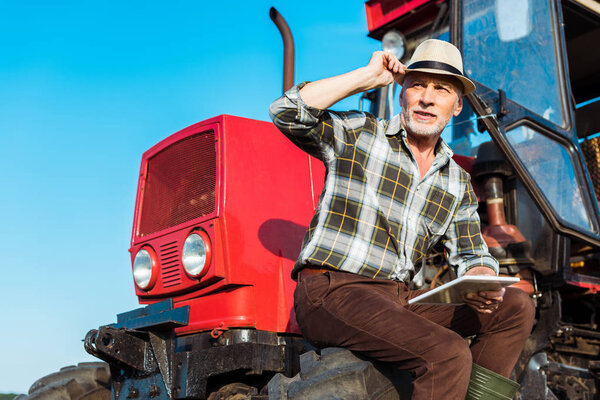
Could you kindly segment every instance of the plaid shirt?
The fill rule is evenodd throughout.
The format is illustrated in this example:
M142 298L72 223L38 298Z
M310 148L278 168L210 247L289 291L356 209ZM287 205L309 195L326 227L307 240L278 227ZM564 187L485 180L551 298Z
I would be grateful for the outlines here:
M341 112L320 110L307 106L298 95L303 83L286 92L283 96L272 103L269 111L274 123L292 142L305 151L323 161L327 169L324 187L316 211L305 236L300 254L292 275L296 279L297 272L308 264L319 267L339 269L369 277L407 281L413 278L415 270L420 270L430 249L441 240L448 252L450 265L456 267L459 277L475 266L486 266L498 272L498 262L490 255L480 232L479 216L476 211L478 202L470 183L470 176L452 160L452 149L440 138L435 150L436 156L430 169L422 180L416 162L412 156L398 114L388 121L376 119L373 115L359 111Z

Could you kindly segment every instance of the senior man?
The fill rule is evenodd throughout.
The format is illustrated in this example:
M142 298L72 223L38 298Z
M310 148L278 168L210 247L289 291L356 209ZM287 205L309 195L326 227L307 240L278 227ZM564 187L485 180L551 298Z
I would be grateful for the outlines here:
M367 66L338 76L296 85L270 106L270 114L276 126L300 148L323 161L328 171L318 206L304 239L302 249L291 276L299 281L295 293L295 309L298 322L306 340L319 347L341 346L414 373L413 399L463 399L467 390L472 362L508 377L532 328L534 309L531 299L522 291L513 289L468 294L464 306L408 305L408 300L423 292L409 289L410 280L420 269L429 250L439 241L446 247L449 264L456 267L458 275L497 275L498 263L489 253L481 236L476 197L471 186L469 175L452 160L452 151L440 136L450 119L462 111L463 95L474 91L474 84L462 74L462 58L458 49L448 42L433 39L420 43L407 67L387 52L374 52ZM361 111L335 112L326 109L347 96L388 85L395 81L403 86L400 95L401 114L386 121ZM470 346L462 337L476 335Z

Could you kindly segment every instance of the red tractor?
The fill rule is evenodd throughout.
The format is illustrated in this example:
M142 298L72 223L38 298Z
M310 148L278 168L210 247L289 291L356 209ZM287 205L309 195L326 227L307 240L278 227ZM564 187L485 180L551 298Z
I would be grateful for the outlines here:
M150 148L142 157L130 250L136 294L144 307L117 315L117 322L88 332L84 342L87 351L108 363L83 363L38 380L24 398L35 399L392 399L410 398L410 374L392 370L342 349L313 349L303 341L293 313L293 283L289 274L299 252L304 232L319 200L325 173L322 163L294 147L272 124L226 115L222 115L185 128ZM600 36L600 2L589 0L369 0L366 5L369 34L406 61L418 43L432 37L454 42L463 52L467 75L478 84L462 114L453 120L443 136L455 152L457 161L472 175L478 196L484 236L493 255L499 260L503 274L521 276L521 288L531 294L537 305L536 324L512 375L521 385L517 399L591 399L600 397L600 316L597 312L600 300L600 214L595 191L600 194L600 137L592 136L600 131L600 58L597 53ZM430 253L415 286L435 286L454 278L441 250ZM369 111L382 118L390 115L393 106L393 86L362 95L371 102ZM291 85L289 64L286 86Z

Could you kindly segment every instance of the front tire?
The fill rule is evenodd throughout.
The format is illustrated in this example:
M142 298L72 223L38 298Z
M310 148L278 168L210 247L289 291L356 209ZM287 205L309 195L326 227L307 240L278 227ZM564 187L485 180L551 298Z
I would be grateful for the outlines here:
M110 386L110 370L107 363L100 362L87 362L80 363L76 366L68 366L63 368L59 371L41 378L34 382L30 388L28 395L22 395L18 396L13 400L110 400L111 391Z
M290 379L281 374L275 375L268 384L269 400L294 400L309 399L332 400L399 400L410 399L412 392L412 379L408 373L400 371L360 358L350 351L342 348L324 348L319 356L314 350L300 355L300 373Z

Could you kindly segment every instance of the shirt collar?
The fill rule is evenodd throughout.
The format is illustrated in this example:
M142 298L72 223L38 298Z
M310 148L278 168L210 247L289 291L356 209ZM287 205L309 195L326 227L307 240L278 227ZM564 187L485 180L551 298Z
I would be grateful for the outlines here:
M395 136L401 133L404 138L406 135L406 133L401 124L400 118L400 114L395 114L389 121L384 131L385 135L389 137Z
M391 137L399 135L404 139L406 139L406 130L402 126L400 119L400 114L396 114L390 119L388 124L385 128L384 132L387 137ZM441 156L446 160L450 159L454 154L452 150L448 144L440 137L436 145L436 156Z
M436 146L436 147L439 146L439 148L442 152L446 154L448 158L452 158L454 154L453 150L450 147L444 140L440 137Z

